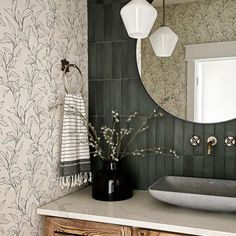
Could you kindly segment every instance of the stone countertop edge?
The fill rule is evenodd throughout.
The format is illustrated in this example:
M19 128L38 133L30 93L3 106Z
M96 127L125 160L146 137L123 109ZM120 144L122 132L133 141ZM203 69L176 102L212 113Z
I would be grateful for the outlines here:
M163 203L151 197L147 191L135 191L132 198L124 201L112 202L105 202L92 199L91 194L91 187L87 187L83 189L61 198L37 209L37 214L47 216L84 220L129 226L163 231L167 231L175 233L183 233L192 235L215 236L236 236L236 214L232 214L208 212L186 209Z

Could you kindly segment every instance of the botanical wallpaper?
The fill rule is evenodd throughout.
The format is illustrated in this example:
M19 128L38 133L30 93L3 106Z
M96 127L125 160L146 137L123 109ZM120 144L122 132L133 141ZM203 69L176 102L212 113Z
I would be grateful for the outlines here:
M156 57L148 39L142 40L142 80L147 90L153 99L163 108L170 113L178 117L185 119L186 117L186 106L187 86L186 75L187 71L185 59L185 53L184 46L190 44L194 44L215 42L236 40L236 0L200 0L198 1L184 4L166 5L166 25L176 32L179 37L179 41L175 50L171 57L167 58L160 58ZM157 9L159 15L152 31L153 32L161 25L162 17L162 8Z
M42 235L42 218L36 215L36 208L62 196L70 192L60 189L58 179L58 170L60 143L61 105L54 109L49 109L62 101L64 93L61 80L60 60L65 58L79 66L84 74L83 78L79 78L73 70L69 77L77 85L77 89L82 89L86 100L87 94L87 0L0 0L1 5L0 12L0 235L17 236Z

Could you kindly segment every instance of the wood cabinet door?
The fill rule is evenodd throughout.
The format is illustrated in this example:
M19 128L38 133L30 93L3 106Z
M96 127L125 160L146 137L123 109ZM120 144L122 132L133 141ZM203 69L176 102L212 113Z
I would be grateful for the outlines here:
M152 230L146 229L134 228L133 227L132 236L188 236L184 234L179 234L175 233L167 232Z
M45 236L131 236L132 232L132 228L130 227L122 226L118 225L101 223L88 221L70 219L51 217L46 217L45 220L46 221L45 226Z

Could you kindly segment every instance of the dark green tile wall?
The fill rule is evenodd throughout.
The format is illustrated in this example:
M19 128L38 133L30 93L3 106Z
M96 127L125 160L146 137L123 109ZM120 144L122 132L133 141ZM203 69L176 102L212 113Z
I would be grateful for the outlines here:
M90 119L97 127L111 122L110 118L111 110L117 110L124 118L136 111L140 114L139 121L146 120L146 114L149 114L156 106L156 105L146 91L141 82L136 65L135 53L136 41L128 37L122 23L119 12L122 6L129 2L126 0L88 0L88 25L89 30L88 34L89 54L89 113ZM175 149L181 156L178 160L171 157L164 157L160 155L148 155L144 158L127 158L123 167L128 169L132 176L135 189L145 189L161 176L166 175L191 176L217 178L236 179L236 162L235 147L224 147L224 139L226 135L236 136L236 120L228 122L217 124L202 125L184 121L176 118L166 113L165 116L152 119L149 123L149 130L143 136L138 139L134 145L141 147L147 147L163 145ZM206 141L210 135L215 135L218 139L218 143L214 150L213 156L207 156ZM202 141L201 146L193 148L188 141L193 134L200 136ZM97 168L96 164L93 168Z

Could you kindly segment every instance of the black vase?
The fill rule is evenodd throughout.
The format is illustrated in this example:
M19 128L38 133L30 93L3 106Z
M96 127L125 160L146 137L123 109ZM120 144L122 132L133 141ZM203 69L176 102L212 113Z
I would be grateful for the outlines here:
M127 199L132 197L133 193L132 188L132 186L130 182L130 178L121 170L119 162L105 161L103 163L103 168L100 170L94 173L92 185L92 197L97 200L106 201L118 201Z

